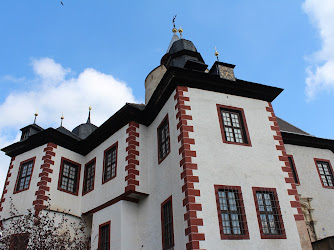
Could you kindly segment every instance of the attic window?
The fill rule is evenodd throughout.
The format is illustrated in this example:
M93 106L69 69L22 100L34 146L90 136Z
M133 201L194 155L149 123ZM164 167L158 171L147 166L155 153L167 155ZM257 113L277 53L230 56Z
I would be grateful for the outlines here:
M104 164L103 179L103 183L104 183L116 177L117 169L117 147L118 143L117 142L104 151Z
M23 131L22 130L21 141L27 139L29 137L31 129L29 128L27 129Z

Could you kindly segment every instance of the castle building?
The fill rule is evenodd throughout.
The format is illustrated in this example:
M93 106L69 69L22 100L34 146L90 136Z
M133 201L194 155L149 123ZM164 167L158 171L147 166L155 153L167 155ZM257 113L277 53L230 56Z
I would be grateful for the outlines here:
M234 65L217 61L208 69L201 55L191 41L178 37L175 30L166 54L161 58L161 64L150 72L145 81L145 104L128 103L97 128L89 119L71 132L63 127L43 129L36 124L23 127L21 140L2 149L11 159L0 207L1 223L4 228L11 218L9 200L10 196L19 212L23 215L27 208L33 207L37 216L49 204L48 209L60 215L64 211L70 211L69 223L79 221L83 216L87 221L87 231L91 236L91 249L154 250L215 249L312 249L311 242L334 235L334 218L329 216L334 205L334 178L331 164L334 160L334 141L315 137L276 117L271 102L281 93L283 89L237 79L234 74Z

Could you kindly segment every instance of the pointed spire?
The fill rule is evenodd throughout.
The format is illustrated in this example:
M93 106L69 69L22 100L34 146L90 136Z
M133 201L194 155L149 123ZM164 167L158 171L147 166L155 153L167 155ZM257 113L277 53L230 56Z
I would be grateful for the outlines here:
M35 115L34 122L33 124L36 124L36 120L38 115L37 111L34 115Z
M63 127L63 121L64 117L62 112L61 121L61 125L59 126Z
M219 53L216 48L216 45L215 47L215 53L214 54L217 58L218 63L219 61L219 57L218 59Z
M90 105L89 110L89 112L87 122L85 123L90 124L91 123L90 119L91 111L92 107Z

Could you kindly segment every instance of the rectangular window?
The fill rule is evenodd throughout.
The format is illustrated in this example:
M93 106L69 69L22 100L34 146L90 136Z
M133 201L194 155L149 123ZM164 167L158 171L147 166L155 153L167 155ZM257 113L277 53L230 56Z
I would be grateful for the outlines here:
M117 147L118 143L117 142L104 151L104 166L103 179L103 183L104 183L116 177L117 163Z
M169 132L168 113L166 116L159 126L157 130L158 130L158 158L160 164L167 156L170 152L170 137Z
M85 165L84 179L83 194L83 195L93 190L94 188L95 171L96 159L95 157L94 159L90 161L90 162Z
M162 233L162 242L163 250L172 250L174 246L174 238L173 221L172 200L172 196L171 196L161 204L161 213Z
M253 191L256 208L259 226L262 239L285 239L286 237L284 226L281 213L278 199L277 194L275 188L261 188L253 187Z
M246 122L244 114L243 109L239 108L221 105L217 104L217 107L219 118L223 140L224 144L225 143L244 145L251 146Z
M233 186L215 185L215 190L217 206L219 226L220 226L220 231L221 239L249 239L249 235L246 218L243 199L241 191L241 187L237 186Z
M35 160L36 157L29 159L20 163L20 166L17 179L15 188L14 193L16 193L29 189L30 184L34 166Z
M334 188L334 179L332 165L331 167L330 161L321 159L314 159L316 164L319 176L320 176L321 182L324 188Z
M80 164L64 158L62 158L61 163L60 174L58 186L58 190L59 190L70 193L76 195L78 195L79 183L80 170L81 166Z
M99 244L98 249L101 250L109 250L110 248L110 221L99 226Z
M294 163L293 157L292 155L288 155L288 157L289 163L291 168L295 183L298 184L300 184L297 171Z

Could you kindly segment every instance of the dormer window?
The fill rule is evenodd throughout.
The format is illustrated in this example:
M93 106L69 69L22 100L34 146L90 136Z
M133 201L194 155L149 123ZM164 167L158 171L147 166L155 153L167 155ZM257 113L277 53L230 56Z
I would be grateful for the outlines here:
M27 139L29 137L31 129L29 128L27 129L22 131L21 140L21 141Z

